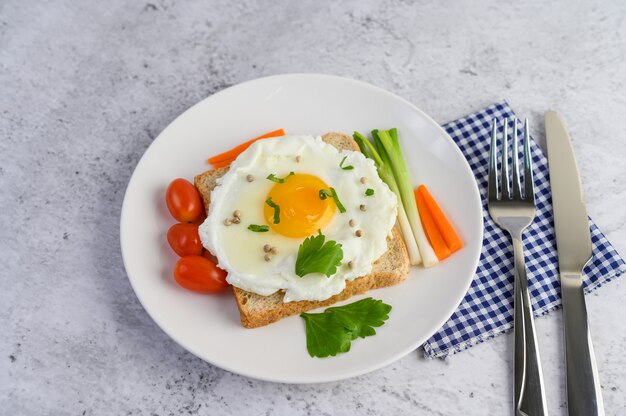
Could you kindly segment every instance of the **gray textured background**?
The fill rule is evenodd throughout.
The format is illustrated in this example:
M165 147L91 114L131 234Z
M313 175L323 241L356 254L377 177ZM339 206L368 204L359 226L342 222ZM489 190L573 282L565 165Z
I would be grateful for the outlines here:
M175 415L182 414L335 415L372 414L467 415L508 414L511 408L511 336L504 336L454 356L448 361L424 361L417 352L381 370L348 381L310 386L281 385L251 380L212 367L178 347L148 318L131 290L120 258L118 221L125 186L138 160L156 135L181 112L198 101L232 84L265 75L289 72L325 72L364 80L408 98L442 124L505 97L519 114L531 117L533 135L543 140L542 111L552 107L563 114L573 135L590 213L622 254L626 252L626 187L622 182L626 176L626 7L625 1L571 2L488 1L482 2L438 1L273 1L40 1L1 0L0 5L0 259L2 265L0 301L0 413L10 415ZM589 297L590 320L596 343L607 415L626 414L626 323L623 318L626 284L618 280ZM537 321L551 414L565 414L560 312Z

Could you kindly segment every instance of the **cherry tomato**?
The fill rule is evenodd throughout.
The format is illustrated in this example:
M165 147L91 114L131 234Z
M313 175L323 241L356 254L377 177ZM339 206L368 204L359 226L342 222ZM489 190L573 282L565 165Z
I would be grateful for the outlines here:
M200 220L203 215L203 206L198 192L192 183L179 177L171 182L166 191L166 203L169 211L174 218L180 222L192 222Z
M167 231L167 239L172 249L180 256L193 255L191 254L201 255L203 248L198 233L198 224L182 223L176 223Z
M176 264L174 270L174 276L177 283L185 288L196 292L205 293L215 293L221 291L227 287L226 277L227 273L210 260L200 255L189 255L180 258Z
M217 264L217 257L210 253L208 250L204 249L202 252L202 256L212 261Z

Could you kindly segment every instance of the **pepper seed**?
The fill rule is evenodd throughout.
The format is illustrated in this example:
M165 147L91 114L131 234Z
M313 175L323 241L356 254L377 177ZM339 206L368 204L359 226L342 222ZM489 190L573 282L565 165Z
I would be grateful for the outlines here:
M360 210L362 211L366 211L367 209L366 205L365 204L361 204L359 207Z
M241 221L240 217L235 217L231 220L233 224L239 224Z
M276 255L278 252L276 248L277 247L271 247L270 252L272 255Z
M351 261L349 261L348 264L347 263L349 269L352 269L353 267L353 262Z
M356 237L361 237L363 234L362 230L359 229L358 231L357 229L355 233Z
M224 223L225 226L230 226L232 222L231 223L231 219L227 219L229 218L225 219L223 223Z
M360 180L361 183L363 184L367 183L367 178L365 177L361 177Z
M240 218L241 216L241 212L240 210L236 210L233 212L233 216L236 218Z
M354 219L350 219L349 221L349 225L350 227L354 227L356 224L355 220Z
M271 256L268 254L267 253L264 257L264 260L267 262L271 261Z
M263 247L263 251L266 253L269 253L270 252L272 247L268 244L265 244Z
M253 182L255 178L254 177L253 175L249 174L246 176L246 180L249 182Z
M301 157L302 156L298 155L295 157L295 161L298 163L301 161Z

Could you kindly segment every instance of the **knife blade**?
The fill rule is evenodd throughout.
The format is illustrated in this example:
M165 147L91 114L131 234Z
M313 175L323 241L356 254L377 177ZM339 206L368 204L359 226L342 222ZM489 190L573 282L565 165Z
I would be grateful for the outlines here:
M545 120L551 188L559 263L560 272L580 272L591 257L592 252L589 225L578 168L574 155L569 136L557 113L549 111L545 113Z
M597 368L590 335L583 289L582 270L591 257L592 249L589 225L579 173L569 135L562 121L556 112L548 110L545 114L545 124L550 178L562 298L565 345L567 390L569 415L582 416L604 415L603 405Z

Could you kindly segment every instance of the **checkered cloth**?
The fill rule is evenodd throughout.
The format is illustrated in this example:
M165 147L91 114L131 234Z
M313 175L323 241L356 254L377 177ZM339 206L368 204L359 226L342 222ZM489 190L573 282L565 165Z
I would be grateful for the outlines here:
M429 358L436 357L443 358L503 333L513 327L513 250L509 236L494 223L488 213L486 200L491 126L493 118L516 117L505 101L490 106L476 113L444 125L445 129L455 142L469 162L477 181L483 204L484 236L481 258L473 281L467 294L448 322L424 344L424 355ZM536 316L545 314L555 309L561 304L557 257L547 159L535 142L531 138L535 180L536 216L533 222L523 235L526 264L533 309ZM624 261L590 218L590 226L594 257L584 270L584 292L588 293L623 273L626 269Z

